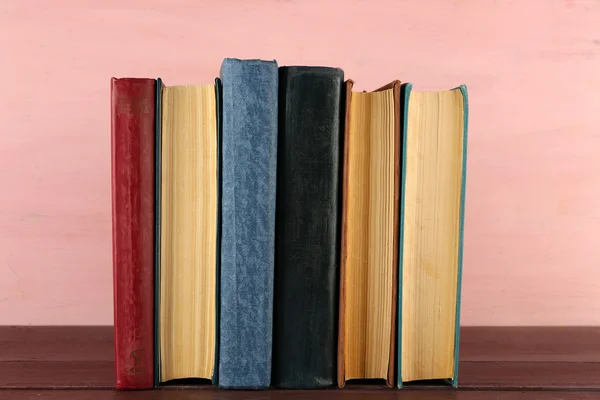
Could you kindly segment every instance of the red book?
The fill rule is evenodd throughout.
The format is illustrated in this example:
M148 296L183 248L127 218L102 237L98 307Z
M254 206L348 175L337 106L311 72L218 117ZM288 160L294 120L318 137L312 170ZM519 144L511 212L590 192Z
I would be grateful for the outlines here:
M155 79L111 78L112 187L113 261L114 295L114 333L116 389L137 389L152 388L154 384L154 185L155 102L155 91L156 83Z

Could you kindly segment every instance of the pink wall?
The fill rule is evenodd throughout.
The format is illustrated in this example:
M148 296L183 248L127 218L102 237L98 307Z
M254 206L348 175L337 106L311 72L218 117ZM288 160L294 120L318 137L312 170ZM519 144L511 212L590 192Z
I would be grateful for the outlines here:
M466 82L470 96L470 126L462 323L468 325L600 325L600 4L593 1L483 1L479 0L429 1L258 1L124 1L51 1L3 0L0 9L0 72L3 78L0 107L0 324L112 324L109 86L111 76L163 77L167 84L212 83L223 57L278 59L280 65L300 64L342 66L360 89L373 89L396 78L414 83L415 90L446 89Z

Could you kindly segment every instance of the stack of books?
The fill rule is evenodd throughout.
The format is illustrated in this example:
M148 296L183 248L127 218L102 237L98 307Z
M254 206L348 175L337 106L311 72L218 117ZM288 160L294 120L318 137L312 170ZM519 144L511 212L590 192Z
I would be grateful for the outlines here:
M160 79L116 78L111 79L113 241L116 385L118 389L151 388L191 378L208 380L219 387L241 389L342 387L350 380L378 380L390 387L402 387L403 383L439 379L457 386L460 301L467 144L467 87L437 92L413 92L411 84L393 81L371 92L357 92L340 68L300 66L278 67L276 61L225 59L214 84L170 86Z

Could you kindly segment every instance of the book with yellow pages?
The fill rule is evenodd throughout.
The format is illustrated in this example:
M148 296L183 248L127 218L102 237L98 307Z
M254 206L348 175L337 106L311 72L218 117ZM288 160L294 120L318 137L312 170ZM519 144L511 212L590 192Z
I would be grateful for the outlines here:
M158 116L156 163L157 167L156 183L157 189L156 206L157 210L156 271L156 343L155 366L156 386L174 380L192 378L216 381L217 337L218 307L217 303L218 273L219 163L218 111L219 107L219 80L215 84L197 85L165 86L159 78L157 94Z
M467 146L468 103L466 85L452 90L433 92L415 92L409 83L403 86L403 149L399 261L400 265L398 301L399 305L398 330L398 387L402 387L403 383L424 380L448 380L454 386L458 386L458 370L460 311Z
M338 361L338 386L343 387L348 379L383 379L388 386L394 386L396 331L397 271L399 206L401 130L400 117L400 81L395 81L373 92L352 92L353 81L346 81L346 109L344 147L344 166L342 198L342 232L341 247Z

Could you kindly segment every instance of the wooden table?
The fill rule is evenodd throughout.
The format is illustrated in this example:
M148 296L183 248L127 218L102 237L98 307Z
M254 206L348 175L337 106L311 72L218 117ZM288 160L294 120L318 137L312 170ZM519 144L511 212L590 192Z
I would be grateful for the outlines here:
M149 391L121 392L114 391L112 327L0 327L0 399L145 399L151 400L206 399L275 399L282 398L294 400L343 399L456 399L460 400L515 399L600 399L600 327L529 327L511 328L465 327L461 331L459 390L445 386L411 386L398 390L375 386L348 384L346 388L311 391L270 390L266 391L225 391L206 386L171 387Z

